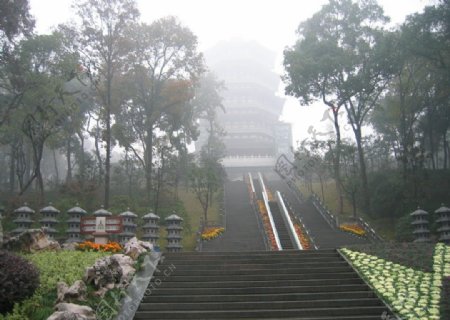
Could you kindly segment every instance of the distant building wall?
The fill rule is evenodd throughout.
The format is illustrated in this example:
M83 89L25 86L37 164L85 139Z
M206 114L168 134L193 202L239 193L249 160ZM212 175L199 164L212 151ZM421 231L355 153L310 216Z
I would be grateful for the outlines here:
M278 154L288 152L292 144L292 134L290 124L279 121L285 99L276 96L280 80L279 76L272 71L275 63L275 53L254 42L238 41L232 41L219 44L205 53L210 68L220 80L224 81L226 89L223 93L223 102L226 112L218 114L218 123L223 127L226 133L224 140L226 156L222 162L225 167L265 167L274 166ZM207 133L205 125L201 122L201 133L195 149L200 150L206 139Z

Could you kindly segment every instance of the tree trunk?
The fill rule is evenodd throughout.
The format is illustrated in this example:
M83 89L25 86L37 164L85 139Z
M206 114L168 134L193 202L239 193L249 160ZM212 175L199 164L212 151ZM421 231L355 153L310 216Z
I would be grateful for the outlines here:
M11 145L10 163L9 182L9 190L11 194L14 192L15 188L16 160L16 147L15 145Z
M95 131L96 129L96 131L94 135L94 139L95 153L98 163L99 175L100 176L99 180L101 180L101 178L103 175L103 162L101 156L99 142L99 131L98 120L97 123Z
M356 192L354 191L353 190L351 194L352 204L353 216L356 220L357 215L356 212Z
M70 183L72 179L72 161L71 156L72 152L71 139L70 136L67 141L67 152L66 156L67 162L67 168L66 183Z
M146 188L147 198L149 202L151 201L152 197L151 198L152 192L152 173L153 165L152 167L153 155L153 133L151 127L147 131L147 136L145 140L146 148L144 157L145 167Z
M336 186L337 191L338 195L338 214L343 215L343 192L341 182L340 164L341 146L341 136L338 115L339 117L339 108L332 108L333 115L334 121L334 126L336 133L336 148L334 160L334 166Z
M59 182L59 172L57 162L56 154L56 150L54 149L52 150L54 166L56 177L56 186Z
M318 175L320 183L322 196L322 201L325 202L324 190L323 179L321 175Z
M104 181L105 185L104 204L105 208L109 208L110 190L110 169L111 163L110 165L111 155L111 120L110 99L111 99L110 95L111 85L109 80L108 82L108 103L106 117L106 147L105 170L105 177Z
M80 184L83 185L84 185L85 175L85 160L84 141L84 137L82 132L81 130L77 132L80 142L80 155L79 172L79 176Z
M370 195L368 185L367 172L366 168L364 152L362 144L362 136L361 129L358 125L358 127L356 127L354 131L357 144L358 154L360 169L360 173L362 185L363 198L364 204L364 208L366 212L370 213Z
M448 149L447 134L447 129L443 134L443 148L444 154L443 167L445 171L448 167Z

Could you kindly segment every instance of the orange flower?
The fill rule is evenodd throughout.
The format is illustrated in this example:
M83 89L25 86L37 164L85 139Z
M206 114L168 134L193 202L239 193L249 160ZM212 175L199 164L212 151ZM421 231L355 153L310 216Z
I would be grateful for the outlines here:
M85 241L85 242L77 244L76 249L82 251L93 251L110 252L114 253L122 251L122 248L120 244L116 242L110 242L107 244L100 244L94 243L90 241Z
M355 234L359 236L364 236L366 235L366 231L360 225L356 224L355 224L343 223L345 224L341 224L340 227L341 230Z
M299 240L304 250L310 250L311 248L311 242L309 238L306 233L307 232L304 232L301 226L297 224L294 224L294 227Z

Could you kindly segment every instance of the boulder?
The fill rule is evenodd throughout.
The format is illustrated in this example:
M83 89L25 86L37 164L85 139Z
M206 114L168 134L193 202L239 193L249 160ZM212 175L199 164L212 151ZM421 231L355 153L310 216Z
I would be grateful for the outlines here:
M70 303L60 303L55 306L56 312L46 319L49 320L95 320L96 318L95 313L91 307L87 306L83 306Z
M63 243L62 248L63 250L74 251L75 251L78 243L74 242L71 242L67 243Z
M139 240L135 237L132 237L124 246L125 254L129 256L135 260L139 257L139 255L143 253L152 251L153 249L153 245L149 242L147 242Z
M85 284L82 280L76 280L73 285L69 287L65 282L58 282L57 287L57 299L56 303L63 302L69 302L73 300L80 300L84 301L87 290L87 288Z
M86 268L85 274L83 279L86 284L93 284L96 289L98 289L97 294L102 297L107 290L102 289L122 288L127 287L132 277L135 272L133 259L122 254L114 254L116 255L101 258L96 261L92 267Z
M57 250L61 249L61 248L58 242L50 240L42 229L29 229L11 238L4 243L3 246L5 249L13 251L23 251L32 253L37 251L44 250Z

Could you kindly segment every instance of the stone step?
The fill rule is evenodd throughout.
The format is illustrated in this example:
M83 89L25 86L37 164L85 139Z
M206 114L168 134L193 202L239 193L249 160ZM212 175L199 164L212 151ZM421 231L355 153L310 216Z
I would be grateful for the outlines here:
M239 275L249 275L256 274L260 275L265 274L307 274L312 271L311 267L302 267L300 264L298 267L278 268L280 269L272 268L265 268L262 266L257 268L238 270L228 269L222 270L214 269L206 270L202 270L201 274L204 276L217 275L226 275L230 276ZM343 265L336 267L318 266L314 268L314 273L334 273L350 271L352 270L350 266L343 264ZM189 269L182 270L184 269L177 270L175 265L175 269L170 275L185 276L192 276L200 274L197 270ZM160 275L168 275L162 269L158 268L154 274L156 277Z
M348 270L344 272L317 273L315 272L299 274L259 274L237 275L232 276L231 280L240 281L265 281L272 280L276 281L289 280L321 279L347 279L354 278L356 274L353 270ZM230 276L221 274L208 276L204 275L198 275L196 274L188 276L184 275L171 274L164 277L164 281L176 282L179 281L183 282L206 281L204 282L213 281L230 281ZM155 278L160 279L156 274Z
M155 290L152 290L149 294L144 297L143 302L160 303L191 303L214 302L263 302L286 301L308 301L321 300L344 299L363 299L374 298L377 296L371 291L364 290L360 291L342 292L341 291L331 292L290 293L268 294L242 294L220 295L180 295L176 294L168 296L166 295L154 295Z
M141 311L136 314L135 319L231 319L254 318L262 319L266 318L299 317L316 317L325 316L329 317L340 316L373 316L378 315L381 319L381 315L386 311L386 308L382 306L368 306L366 307L361 306L357 307L347 307L325 308L306 308L274 310L269 309L247 310L231 310L223 311L219 310L213 311L208 310L204 311Z
M295 263L316 263L325 264L329 262L345 261L339 257L335 256L316 257L314 256L292 256L284 257L280 256L269 258L265 257L257 258L248 258L210 259L197 259L193 258L176 260L174 259L164 259L164 262L160 263L161 266L170 265L189 265L193 266L200 265L207 263L212 265L233 264L242 264L257 263L272 264Z
M342 299L324 300L302 301L274 301L269 304L263 301L253 302L214 302L192 303L157 303L153 302L140 304L139 311L179 311L181 310L190 311L213 310L211 311L226 310L255 310L262 309L271 310L305 308L324 308L345 307L368 306L383 306L379 299L375 298L367 298L365 299Z
M301 286L287 286L265 287L249 287L227 288L167 288L163 285L156 287L153 291L155 295L220 295L239 294L243 295L248 294L270 294L293 293L302 293L325 292L333 292L358 291L369 290L366 284L340 284L338 285L323 285Z
M300 264L299 263L291 262L284 263L282 262L266 264L258 263L254 262L244 263L238 263L222 262L221 264L217 263L211 264L207 263L199 264L180 264L176 263L170 264L163 264L159 266L159 269L164 269L165 267L169 267L173 266L176 273L183 270L191 270L195 268L196 271L206 271L210 270L223 271L227 271L250 270L263 269L278 270L282 268L285 269L310 269L319 268L325 265L321 262L304 262ZM343 260L341 261L326 261L326 268L337 267L348 267L347 263Z
M164 256L167 258L179 260L184 259L187 257L203 258L221 258L219 257L226 258L238 257L251 258L259 257L294 256L338 256L337 250L333 249L326 250L299 250L277 251L262 251L240 252L192 252L170 253L164 253Z
M171 281L170 276L164 281L164 288L232 288L253 287L284 286L282 287L291 286L296 286L327 285L350 284L363 284L364 282L356 276L352 278L334 279L316 279L294 280L290 279L284 280L248 281L237 281L233 280L229 281ZM150 283L155 286L160 286L159 280L153 279Z

